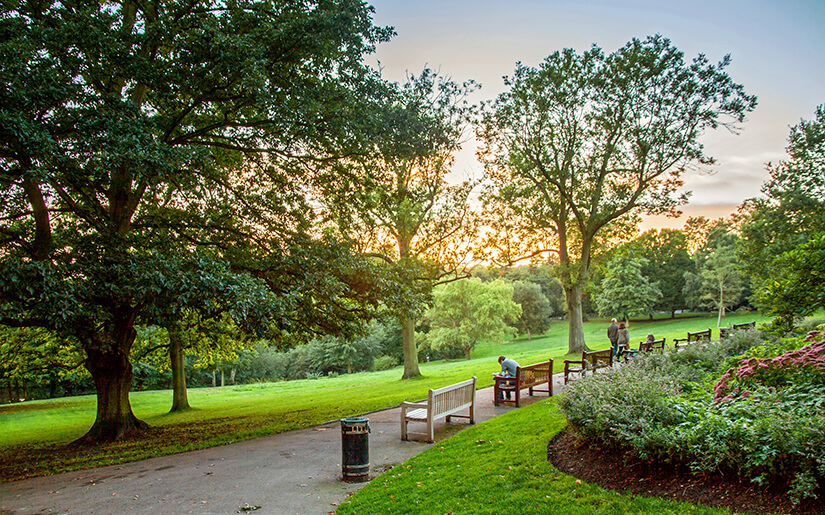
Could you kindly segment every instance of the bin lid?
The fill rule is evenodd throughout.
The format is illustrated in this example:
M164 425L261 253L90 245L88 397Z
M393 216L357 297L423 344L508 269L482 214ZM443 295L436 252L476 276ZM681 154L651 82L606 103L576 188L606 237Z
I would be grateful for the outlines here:
M349 417L341 419L342 426L347 425L352 425L368 423L370 419L362 417Z

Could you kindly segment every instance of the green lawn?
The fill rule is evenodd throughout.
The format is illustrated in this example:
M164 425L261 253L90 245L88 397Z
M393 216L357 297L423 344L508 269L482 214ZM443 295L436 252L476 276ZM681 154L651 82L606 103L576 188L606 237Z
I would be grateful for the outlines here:
M556 412L556 397L508 413L466 429L376 478L339 506L337 515L404 514L470 514L474 515L507 513L622 514L730 514L728 510L717 509L663 499L616 493L584 482L556 470L546 459L547 443L565 424L564 417Z
M491 372L498 371L496 356L504 354L526 364L555 358L555 371L562 371L562 361L567 350L567 322L559 321L544 335L529 340L522 338L503 344L482 344L473 353L473 359L421 363L422 379L400 381L401 369L298 381L191 389L189 395L190 403L195 409L179 414L167 414L171 401L171 391L133 392L130 397L135 414L155 428L139 442L123 442L80 452L62 452L66 444L82 436L92 424L95 416L95 396L88 396L0 405L0 481L169 454L272 434L397 405L402 401L424 399L428 389L451 384L475 375L481 386L492 385ZM633 322L630 326L632 341L642 340L648 332L671 339L686 332L715 326L715 317ZM596 349L607 348L605 320L593 320L585 324L585 337L590 347ZM748 315L727 317L726 324L764 319Z

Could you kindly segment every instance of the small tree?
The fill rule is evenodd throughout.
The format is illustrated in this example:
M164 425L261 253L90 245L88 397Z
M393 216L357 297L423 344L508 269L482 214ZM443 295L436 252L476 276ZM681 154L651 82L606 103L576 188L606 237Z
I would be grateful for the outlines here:
M527 334L528 339L532 339L532 333L543 333L549 328L550 322L549 317L553 314L548 300L542 292L541 286L535 283L522 281L517 281L513 283L513 301L521 306L521 314L515 321L516 327Z
M736 248L734 244L718 246L704 261L700 268L698 274L686 273L686 295L694 306L701 306L710 307L717 310L718 314L717 327L721 327L721 319L725 314L726 309L736 305L741 301L745 283L744 275L739 271L739 263L736 256Z
M626 321L632 316L646 315L652 313L652 309L662 296L661 290L656 286L650 283L649 279L642 274L642 268L648 264L646 259L638 259L631 254L623 256L619 256L608 262L606 274L601 283L601 289L596 295L596 305L600 316L608 316L615 315Z
M507 321L518 317L522 308L513 301L513 285L505 281L499 280L485 283L476 277L452 282L438 287L433 291L434 305L429 314L432 321L429 339L434 349L457 348L463 350L466 358L470 360L470 353L481 340L501 340L514 335L514 329L507 325Z

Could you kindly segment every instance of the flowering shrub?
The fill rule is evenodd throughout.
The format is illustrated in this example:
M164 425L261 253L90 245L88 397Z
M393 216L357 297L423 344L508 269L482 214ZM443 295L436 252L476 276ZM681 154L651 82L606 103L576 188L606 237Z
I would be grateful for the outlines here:
M778 482L787 486L790 498L797 502L807 497L815 497L825 480L825 370L821 366L825 350L825 333L810 334L806 340L764 342L764 335L756 331L745 331L717 343L690 346L683 351L640 357L624 366L577 380L566 387L560 406L571 424L585 437L609 446L623 448L642 459L684 464L696 473L734 473L760 484ZM716 402L720 381L715 381L730 363L737 363L738 367L728 370L723 399L740 387L739 392L722 402ZM798 351L788 347L803 345ZM742 378L734 372L741 369Z
M736 394L746 397L751 393L746 389L757 385L779 387L797 382L825 383L825 331L811 331L804 340L808 345L796 350L791 350L772 358L749 358L738 360L738 368L730 368L717 382L714 386L714 401L719 403L732 399Z

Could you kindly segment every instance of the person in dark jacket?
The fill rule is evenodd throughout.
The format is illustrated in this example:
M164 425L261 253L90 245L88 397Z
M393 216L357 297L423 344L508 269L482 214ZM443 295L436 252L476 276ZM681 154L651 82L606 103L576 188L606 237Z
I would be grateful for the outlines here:
M612 352L614 359L617 355L618 347L618 330L617 319L613 318L610 325L607 330L607 336L611 344L612 348Z
M520 366L515 360L507 358L503 355L498 357L498 361L501 366L501 370L498 375L501 377L516 377L516 369ZM513 380L508 382L502 382L502 385L513 386ZM506 395L509 401L511 398L511 393L507 390ZM502 400L502 396L499 392L499 400Z

